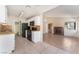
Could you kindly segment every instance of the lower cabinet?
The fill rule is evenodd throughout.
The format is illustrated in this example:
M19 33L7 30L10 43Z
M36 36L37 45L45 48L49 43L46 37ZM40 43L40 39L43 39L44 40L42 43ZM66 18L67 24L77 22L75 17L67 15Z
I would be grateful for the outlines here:
M15 51L15 34L2 34L4 35L0 35L0 53L11 53L14 49Z

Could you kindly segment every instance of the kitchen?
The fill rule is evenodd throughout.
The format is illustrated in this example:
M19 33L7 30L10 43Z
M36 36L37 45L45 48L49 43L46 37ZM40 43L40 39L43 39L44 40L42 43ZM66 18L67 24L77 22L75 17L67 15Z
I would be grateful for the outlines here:
M9 18L8 13L7 15L8 11L7 7L8 9L8 7L3 5L3 6L0 7L1 8L0 12L2 12L2 14L0 14L0 16L2 19L0 21L0 53L11 53L15 51L15 47L16 47L15 43L17 35L18 36L20 36L29 40L34 43L41 42L43 41L43 30L42 26L39 25L43 25L42 22L42 16L41 15L35 16L31 18L26 21L23 22L23 20L19 21L18 19L17 21L13 20L14 19L12 18L17 19L16 17ZM20 25L18 26L20 27L16 27L16 24ZM15 28L20 28L18 30ZM26 24L28 25L25 25Z

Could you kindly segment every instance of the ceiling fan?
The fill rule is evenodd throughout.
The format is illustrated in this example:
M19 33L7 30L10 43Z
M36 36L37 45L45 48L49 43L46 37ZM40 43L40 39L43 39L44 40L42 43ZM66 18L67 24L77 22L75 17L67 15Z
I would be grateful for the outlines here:
M24 13L22 10L18 15L18 17L22 17Z
M18 17L22 17L24 13L23 9L19 14ZM26 5L25 8L31 8L31 6L30 5Z

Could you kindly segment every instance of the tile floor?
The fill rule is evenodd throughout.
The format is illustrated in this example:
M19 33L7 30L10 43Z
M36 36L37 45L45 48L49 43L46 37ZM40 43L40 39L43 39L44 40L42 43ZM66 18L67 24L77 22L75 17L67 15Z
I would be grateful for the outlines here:
M17 37L16 40L16 44L15 51L11 54L60 54L58 53L63 54L70 53L70 52L57 48L49 44L44 42L40 42L36 43L36 44L29 41L25 38L19 37Z
M57 48L67 51L71 52L72 53L79 53L79 38L69 37L62 36L58 35L49 34L45 34L44 37L44 42L45 42L51 45L56 47Z
M67 37L58 35L48 34L44 34L44 42L39 42L35 44L35 43L29 41L25 38L20 37L16 37L15 51L11 54L66 54L79 53L79 39L77 38Z

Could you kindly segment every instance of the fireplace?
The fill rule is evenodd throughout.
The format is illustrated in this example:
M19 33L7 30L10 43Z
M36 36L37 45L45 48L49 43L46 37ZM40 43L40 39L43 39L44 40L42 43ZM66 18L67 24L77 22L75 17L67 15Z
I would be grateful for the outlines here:
M54 27L54 34L60 35L64 35L64 28L62 27Z

